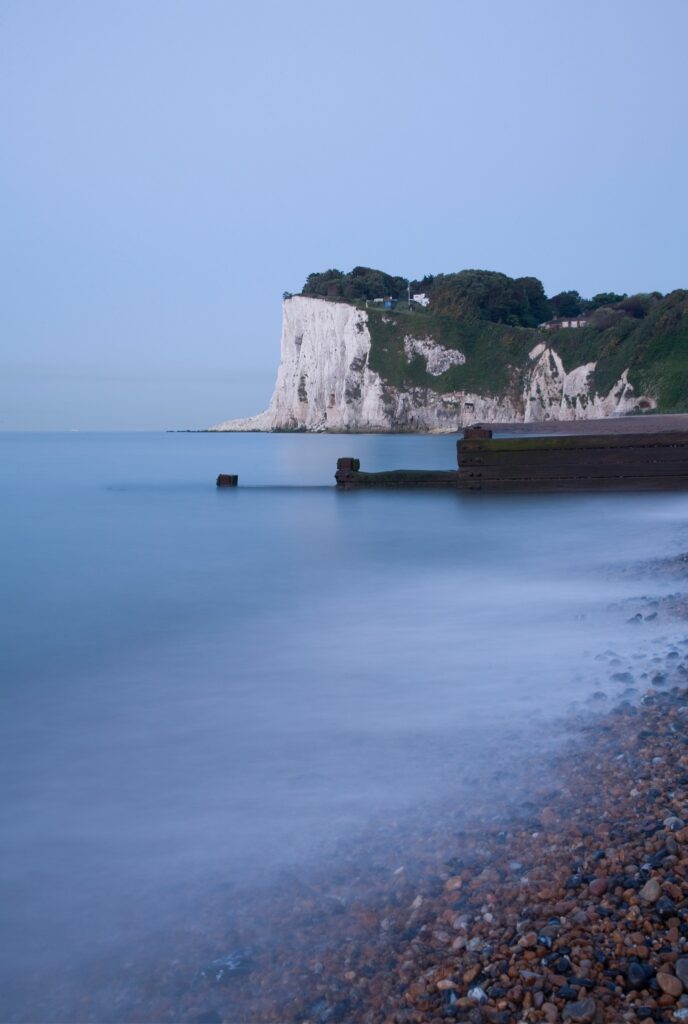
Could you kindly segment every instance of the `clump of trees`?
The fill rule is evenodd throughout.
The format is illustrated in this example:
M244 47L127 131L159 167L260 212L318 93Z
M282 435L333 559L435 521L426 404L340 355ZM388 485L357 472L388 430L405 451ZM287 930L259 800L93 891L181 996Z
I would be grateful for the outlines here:
M584 313L590 314L594 325L615 322L622 317L643 318L662 296L659 292L629 296L612 292L600 292L589 299L583 298L577 290L562 291L548 298L540 280L535 277L512 278L500 272L472 269L448 274L428 275L420 279L410 281L372 268L358 266L348 273L335 269L309 275L301 294L353 301L388 297L405 300L410 285L411 294L424 293L430 300L429 309L433 314L486 320L511 326L533 328L555 317L574 317Z
M453 274L426 276L422 279L411 281L405 278L392 276L375 269L359 266L347 273L334 269L308 275L302 294L348 300L372 299L390 296L396 299L406 299L410 283L411 294L423 293L428 296L433 314L461 317L475 317L516 326L534 327L550 317L550 308L541 282L536 277L511 278L504 274L492 271L468 270Z
M590 312L603 306L615 305L628 298L626 293L622 294L611 292L598 293L590 299L584 299L575 289L561 292L553 296L549 300L553 315L557 317L574 317L584 313Z
M465 270L458 273L437 275L418 283L418 290L424 290L430 299L430 307L435 314L463 317L474 317L514 326L533 327L550 318L550 310L542 283L534 277L511 278L502 273L480 270ZM415 281L411 290L417 290Z
M612 293L602 293L584 302L583 310L589 317L591 324L596 328L602 330L614 325L625 318L642 319L664 298L660 292L652 293L641 293L629 296Z
M396 299L405 298L407 294L408 279L395 277L371 268L358 266L348 273L333 269L320 273L310 274L301 294L351 300L359 300L390 296Z

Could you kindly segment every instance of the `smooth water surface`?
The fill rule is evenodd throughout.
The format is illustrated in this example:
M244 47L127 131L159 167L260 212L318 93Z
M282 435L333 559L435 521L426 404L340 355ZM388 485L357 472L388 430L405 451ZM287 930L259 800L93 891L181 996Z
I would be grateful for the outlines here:
M440 492L337 492L332 485L337 456L357 455L365 468L454 468L455 437L162 434L0 435L2 750L3 971L12 976L61 964L173 920L177 907L193 908L206 881L251 885L282 865L306 863L333 849L371 819L456 790L464 800L481 799L480 779L501 751L545 741L548 722L604 684L593 654L631 642L607 606L637 592L637 584L609 571L632 560L674 554L684 546L688 499L682 495L512 497ZM216 490L217 472L239 473L238 490Z

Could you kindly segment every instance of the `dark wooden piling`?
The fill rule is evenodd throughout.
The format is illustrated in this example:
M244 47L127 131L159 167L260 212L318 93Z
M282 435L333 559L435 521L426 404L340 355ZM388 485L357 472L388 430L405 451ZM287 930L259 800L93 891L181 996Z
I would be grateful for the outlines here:
M238 475L220 474L217 478L216 484L218 488L223 487L234 487L238 486Z
M688 431L649 434L585 435L495 438L482 436L469 429L457 444L457 456L459 464L458 487L464 490L536 490L540 491L585 490L677 490L688 489Z
M342 458L337 460L337 470L335 476L336 484L339 489L376 488L456 488L458 471L406 470L395 470L371 473L360 471L360 460L352 458Z

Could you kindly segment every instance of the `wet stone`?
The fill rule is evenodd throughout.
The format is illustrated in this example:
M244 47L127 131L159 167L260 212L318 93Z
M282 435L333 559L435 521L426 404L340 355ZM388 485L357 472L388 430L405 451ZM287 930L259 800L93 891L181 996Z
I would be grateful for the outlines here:
M688 989L688 958L683 957L678 959L675 964L675 972L677 976L681 981L685 988Z
M606 893L609 885L609 880L605 877L597 877L592 880L589 885L590 892L593 896L600 897Z
M677 999L683 992L683 986L680 980L674 975L667 972L661 972L657 974L656 979L660 989L665 993Z
M648 965L637 962L632 962L628 964L627 973L627 977L630 987L639 991L645 988L654 975L654 970Z
M568 1003L565 1007L563 1013L563 1021L570 1021L583 1022L583 1024L591 1024L595 1019L597 1008L595 1000L590 997L581 1000Z
M578 994L578 990L569 984L563 984L557 990L557 995L561 998L569 1000L575 1000Z
M655 903L659 898L661 894L661 889L659 884L656 879L652 878L651 877L639 892L640 899L647 903Z
M468 998L475 1001L475 1002L482 1003L486 1001L488 997L483 988L479 986L474 986L467 991Z
M663 918L667 918L673 916L676 910L676 907L672 900L665 896L662 896L655 905L655 909Z

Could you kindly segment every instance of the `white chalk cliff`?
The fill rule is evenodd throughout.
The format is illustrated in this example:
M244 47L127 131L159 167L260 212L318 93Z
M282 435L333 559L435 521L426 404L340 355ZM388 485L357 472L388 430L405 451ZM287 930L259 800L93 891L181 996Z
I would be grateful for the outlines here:
M595 362L584 364L566 372L559 354L543 342L532 349L521 387L512 394L497 397L460 391L440 392L427 387L394 388L368 366L371 344L367 312L352 305L312 297L296 296L284 300L280 363L274 392L268 409L253 417L226 421L210 429L218 431L259 431L292 430L347 432L410 431L451 432L478 421L508 422L589 419L626 414L656 406L652 397L636 395L625 371L607 395L595 394L590 388ZM467 362L464 353L443 347L430 336L420 338L404 337L404 351L408 362L419 357L425 359L428 374L437 376L452 366Z

